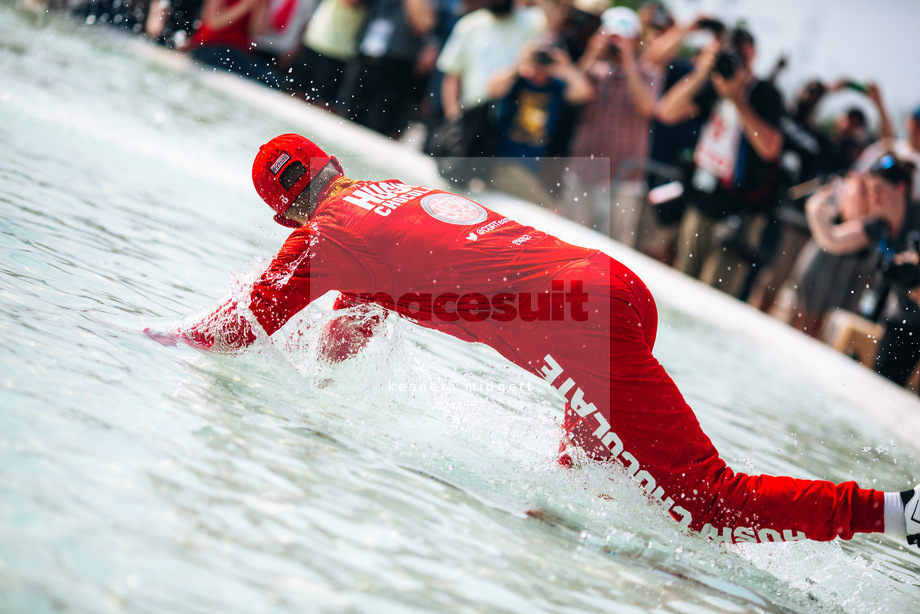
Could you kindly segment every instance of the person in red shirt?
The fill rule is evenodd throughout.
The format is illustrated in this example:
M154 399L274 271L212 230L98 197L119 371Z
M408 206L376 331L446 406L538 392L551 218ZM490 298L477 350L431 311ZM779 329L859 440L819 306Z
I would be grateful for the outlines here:
M345 177L338 161L302 136L287 134L262 146L253 163L253 180L258 194L276 211L275 220L294 229L273 261L251 286L247 302L230 298L202 318L166 332L145 331L165 345L179 341L212 351L233 352L277 331L308 304L332 290L342 293L336 307L370 304L465 341L482 343L554 387L565 401L564 437L559 462L570 465L574 447L592 459L618 462L648 496L661 503L678 523L717 541L738 542L850 539L855 533L892 532L907 535L910 543L920 542L920 487L900 493L862 489L855 484L736 473L721 458L668 374L653 356L658 317L655 302L639 276L601 251L570 245L542 231L518 223L471 200L437 189L395 181L355 181ZM326 334L330 357L343 360L358 351L374 327L373 319L341 317Z
M204 0L200 23L190 40L189 47L190 56L199 63L237 73L276 88L280 87L278 76L267 62L260 59L253 53L255 42L264 31L268 21L270 0Z

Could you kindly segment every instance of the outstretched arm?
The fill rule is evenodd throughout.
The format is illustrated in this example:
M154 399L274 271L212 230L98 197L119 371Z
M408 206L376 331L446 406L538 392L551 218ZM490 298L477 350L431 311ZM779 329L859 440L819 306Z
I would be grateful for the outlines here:
M235 301L228 299L202 319L193 324L160 331L145 328L143 332L155 341L165 346L173 346L182 343L201 349L221 353L233 353L252 344L257 339L250 324L241 314ZM355 356L364 348L383 323L387 315L385 311L367 309L355 311L334 318L326 323L319 339L319 355L327 361L335 363L342 362ZM349 309L364 304L340 293L333 307L335 311Z
M695 101L695 97L709 81L709 77L720 47L718 43L714 42L705 48L700 54L692 71L686 76L671 87L657 102L654 109L656 118L665 125L674 125L697 116L701 111Z
M201 318L165 332L144 331L160 343L181 342L211 351L231 352L250 346L257 339L253 327L258 326L269 336L282 327L288 320L314 300L337 288L351 288L370 289L372 281L368 272L351 253L334 240L319 237L312 225L307 225L291 234L269 266L249 290L249 303L243 306L232 296Z
M699 30L701 23L712 19L709 15L702 14L696 17L693 21L674 25L653 40L643 51L642 56L645 61L662 69L666 69L678 54L688 34L695 31Z
M879 140L894 141L897 135L890 117L888 113L882 97L881 91L877 83L873 82L868 84L866 95L873 103L879 115Z
M165 346L172 346L182 343L201 349L223 353L229 353L250 346L256 338L249 323L241 314L236 301L232 298L224 301L202 318L190 324L176 326L162 331L145 328L143 332L155 341Z

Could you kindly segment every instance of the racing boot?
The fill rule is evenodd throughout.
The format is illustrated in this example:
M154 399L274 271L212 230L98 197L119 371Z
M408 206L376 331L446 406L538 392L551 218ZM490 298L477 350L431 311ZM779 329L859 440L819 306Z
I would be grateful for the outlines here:
M909 544L920 546L920 484L913 489L901 492L900 495L904 506L907 540Z

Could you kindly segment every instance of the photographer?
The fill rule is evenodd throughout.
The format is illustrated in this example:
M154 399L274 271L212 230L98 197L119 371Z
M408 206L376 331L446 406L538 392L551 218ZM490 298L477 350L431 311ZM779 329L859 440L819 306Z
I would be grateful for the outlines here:
M497 73L516 63L523 47L537 39L545 29L546 13L542 8L526 5L523 0L488 0L482 8L469 12L458 20L447 39L436 61L436 67L441 74L441 103L444 121L434 129L429 143L430 151L435 157L442 176L460 185L487 175L490 164L487 159L495 154L494 102L489 95L490 80Z
M575 106L587 103L593 96L593 87L587 77L574 65L570 56L564 49L550 43L549 37L542 37L538 44L525 46L516 65L493 76L489 86L489 98L499 101L497 128L500 135L496 153L499 158L491 169L490 181L493 188L511 193L550 208L556 208L556 200L541 180L542 169L540 163L556 133L566 104Z
M806 202L806 214L814 239L824 250L836 254L848 254L868 249L872 253L881 277L879 298L880 308L885 308L885 330L875 362L875 371L903 386L914 370L920 355L920 305L917 300L920 283L920 256L917 239L920 234L920 219L916 205L910 202L913 167L889 154L872 163L865 175L850 174L844 181L822 187ZM870 213L869 219L835 223L839 208L850 206L849 201L863 199ZM894 290L893 305L884 304L888 289Z
M779 159L783 140L779 125L783 110L782 97L771 83L754 77L751 69L755 55L754 38L747 30L737 28L728 35L719 35L719 24L710 26L716 38L702 50L691 73L672 87L656 104L655 115L663 124L672 125L694 118L707 118L694 151L692 175L685 182L688 207L681 224L675 266L687 273L736 296L741 292L758 246L751 246L752 238L759 236L778 200Z
M650 121L660 86L659 71L642 58L640 44L641 24L636 13L625 7L613 7L601 14L601 26L589 41L587 49L577 64L594 86L595 97L580 110L570 150L571 162L563 178L562 202L567 206L566 216L606 234L616 229L616 219L611 219L611 182L624 162L646 159L648 149Z

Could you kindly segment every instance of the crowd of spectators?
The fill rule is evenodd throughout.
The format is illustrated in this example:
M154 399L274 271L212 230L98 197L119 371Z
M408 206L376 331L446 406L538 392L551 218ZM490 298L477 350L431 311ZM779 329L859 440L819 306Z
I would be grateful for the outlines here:
M782 57L769 75L754 76L756 40L744 23L728 24L704 14L687 23L676 23L662 1L652 0L612 8L610 0L66 0L61 9L89 24L102 23L132 31L215 69L232 71L289 93L396 140L423 133L416 145L435 157L445 178L470 187L488 186L534 201L619 240L786 321L809 335L827 340L828 320L841 310L860 315L864 333L879 335L870 358L878 372L906 386L920 359L920 214L920 106L909 117L900 140L877 86L845 79L808 81L787 104L774 82L787 63ZM827 119L817 114L823 100L842 90L858 91L878 119L874 129L861 106L852 106Z

